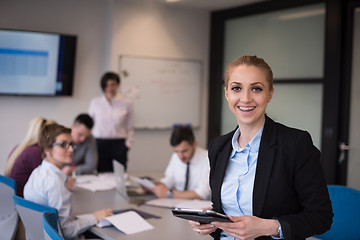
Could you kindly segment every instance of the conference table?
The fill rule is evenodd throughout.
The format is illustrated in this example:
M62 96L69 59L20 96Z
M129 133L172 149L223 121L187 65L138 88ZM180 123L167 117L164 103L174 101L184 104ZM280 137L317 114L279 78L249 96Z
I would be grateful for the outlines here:
M163 239L181 240L185 239L200 240L208 240L213 239L209 236L201 236L194 232L188 224L187 220L177 218L172 215L171 209L167 208L158 207L143 205L132 203L123 198L120 194L113 190L94 192L76 187L72 191L72 215L79 215L93 212L100 209L109 208L114 210L131 209L135 209L161 217L157 219L153 218L145 219L154 227L153 229L133 234L127 235L112 226L102 228L94 226L89 230L103 239L110 240L122 239L124 240Z
M172 215L171 209L159 207L150 206L142 204L132 203L125 199L114 189L111 190L94 192L77 187L72 190L72 216L80 215L94 212L94 211L106 208L110 208L114 210L118 210L133 209L142 211L154 215L161 217L159 218L152 218L146 219L154 228L150 230L128 235L125 234L113 226L101 228L94 225L90 230L90 231L105 240L115 240L119 239L126 240L141 240L145 239L172 240L181 240L185 239L198 240L210 240L214 238L207 236L202 236L195 233L189 225L187 220L177 218ZM311 237L306 240L318 240L317 238Z

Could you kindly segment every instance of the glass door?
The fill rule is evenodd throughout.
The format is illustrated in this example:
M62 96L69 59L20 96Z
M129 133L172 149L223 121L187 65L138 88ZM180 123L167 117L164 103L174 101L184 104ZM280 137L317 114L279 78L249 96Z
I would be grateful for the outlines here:
M354 9L353 29L352 60L351 67L352 65L351 76L351 87L350 110L349 137L348 159L347 174L347 186L360 190L360 126L360 93L359 95L360 89L360 29L360 6ZM346 146L342 146L346 148L342 150L347 151ZM343 161L342 160L340 155L339 161Z
M242 17L234 18L225 21L224 42L224 63L223 70L234 59L243 55L256 55L268 62L274 73L274 96L267 109L267 115L274 120L289 126L298 128L308 131L311 135L314 143L320 150L321 146L322 110L324 66L325 3L298 7ZM236 121L229 109L223 92L221 114L221 135L235 129Z

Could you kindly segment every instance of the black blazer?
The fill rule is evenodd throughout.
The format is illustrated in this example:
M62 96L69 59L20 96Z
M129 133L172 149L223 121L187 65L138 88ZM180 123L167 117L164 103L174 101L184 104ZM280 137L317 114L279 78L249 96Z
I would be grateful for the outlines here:
M320 161L320 152L313 144L309 133L301 130L290 128L275 122L266 115L266 118L259 149L253 192L253 215L262 218L277 218L281 224L283 234L285 239L304 239L310 236L323 233L331 227L333 214L323 170ZM232 149L231 140L235 130L227 134L214 139L209 146L210 174L210 185L212 193L213 210L223 213L221 202L221 188L228 162ZM219 239L220 230L212 234L215 239ZM257 239L271 239L271 237L261 237Z

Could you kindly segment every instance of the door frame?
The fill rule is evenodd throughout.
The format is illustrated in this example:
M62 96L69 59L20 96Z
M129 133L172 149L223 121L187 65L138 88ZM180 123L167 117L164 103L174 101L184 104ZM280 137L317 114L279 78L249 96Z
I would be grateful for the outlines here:
M349 145L350 129L350 120L351 98L352 69L353 47L353 37L354 9L360 7L360 0L354 1L348 1L345 8L346 9L345 22L344 37L345 35L343 47L344 51L344 56L342 62L343 70L342 74L341 91L341 101L343 104L339 114L340 114L339 135L339 139L338 143L344 143L345 145ZM347 185L348 163L348 151L344 151L344 159L342 162L338 162L337 175L337 183L343 185Z

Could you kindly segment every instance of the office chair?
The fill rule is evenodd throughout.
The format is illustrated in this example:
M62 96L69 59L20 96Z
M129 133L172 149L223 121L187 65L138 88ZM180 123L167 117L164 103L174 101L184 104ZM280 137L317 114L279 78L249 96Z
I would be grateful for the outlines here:
M44 205L35 203L15 195L13 195L13 199L16 206L16 209L24 225L25 229L26 239L29 240L40 240L44 239L44 233L42 221L42 212L50 212L58 214L57 209Z
M42 215L42 220L44 232L44 240L64 240L64 238L59 234L58 227L58 216L56 213L50 212L44 212Z
M328 185L328 189L332 205L334 216L332 225L330 230L323 234L314 236L314 237L325 240L353 239L360 239L360 191L344 186Z
M14 239L16 234L19 218L12 197L16 192L16 184L14 180L8 177L0 175L0 213L0 227L1 239L7 240Z

